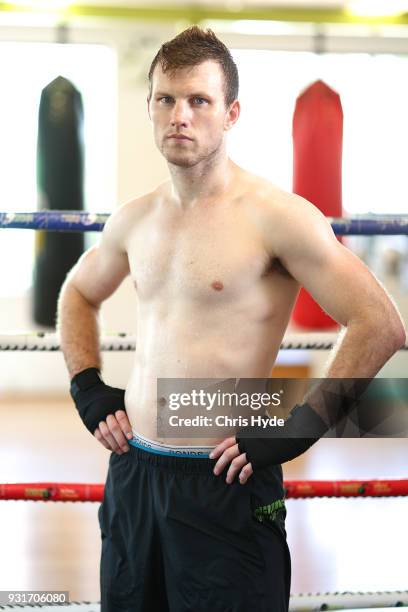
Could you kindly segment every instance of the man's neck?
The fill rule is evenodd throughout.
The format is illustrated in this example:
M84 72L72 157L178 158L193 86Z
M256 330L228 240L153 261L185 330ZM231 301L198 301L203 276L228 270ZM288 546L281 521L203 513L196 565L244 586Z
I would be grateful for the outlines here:
M207 203L211 203L225 195L229 191L232 181L232 177L235 172L235 165L226 155L222 159L212 160L209 162L203 162L191 168L187 168L176 166L169 164L169 170L171 175L172 189L172 194L179 207L185 209L195 207Z

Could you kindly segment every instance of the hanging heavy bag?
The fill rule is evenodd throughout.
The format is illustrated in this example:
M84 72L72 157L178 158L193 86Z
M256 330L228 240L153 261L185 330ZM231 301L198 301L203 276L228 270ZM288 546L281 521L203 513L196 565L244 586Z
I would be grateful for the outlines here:
M37 181L39 196L39 208L53 210L82 210L84 201L83 191L84 151L82 134L83 126L83 107L81 95L71 82L59 76L43 89L40 100L37 151ZM68 272L76 262L84 250L84 236L81 232L69 233L41 230L36 233L33 287L33 317L36 323L51 327L55 326L58 293Z
M303 91L297 100L293 120L293 192L309 200L328 217L342 217L342 162L343 116L340 95L319 79ZM337 326L336 322L331 319L314 300L307 291L302 288L292 314L292 322L306 329L329 329Z

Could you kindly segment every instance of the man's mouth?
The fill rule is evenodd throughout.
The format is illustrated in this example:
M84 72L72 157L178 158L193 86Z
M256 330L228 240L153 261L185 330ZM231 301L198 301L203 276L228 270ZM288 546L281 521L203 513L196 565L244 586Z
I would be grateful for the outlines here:
M172 134L168 136L169 139L182 140L193 140L187 136L179 134Z

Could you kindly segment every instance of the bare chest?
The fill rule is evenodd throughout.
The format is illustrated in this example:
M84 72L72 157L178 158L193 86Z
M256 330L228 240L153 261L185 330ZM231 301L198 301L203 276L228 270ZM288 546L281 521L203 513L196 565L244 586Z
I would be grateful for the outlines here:
M229 215L205 218L205 216L187 221L170 219L160 220L153 215L131 234L128 247L128 254L132 278L140 298L148 300L164 292L168 295L175 295L179 298L204 300L233 298L257 284L268 269L270 259L265 249L260 232L241 216L234 218Z

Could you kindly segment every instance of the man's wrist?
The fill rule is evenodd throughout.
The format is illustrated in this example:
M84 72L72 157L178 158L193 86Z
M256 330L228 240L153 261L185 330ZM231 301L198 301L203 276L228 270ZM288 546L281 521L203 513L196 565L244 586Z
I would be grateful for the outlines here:
M292 410L282 429L272 427L264 429L259 427L243 428L236 435L236 439L240 453L246 453L247 461L252 464L253 469L264 467L268 465L278 465L295 458L304 452L326 433L329 427L313 409L308 403L296 405Z
M125 411L125 404L124 400L125 390L107 385L102 380L99 369L95 367L90 367L76 374L71 381L70 389L70 393L80 416L83 422L93 436L101 421L105 421L109 415L114 415L117 410L121 410Z
M74 395L81 391L85 391L90 388L102 382L103 382L100 372L99 368L93 367L89 367L79 372L72 378L71 383L71 393Z

